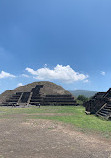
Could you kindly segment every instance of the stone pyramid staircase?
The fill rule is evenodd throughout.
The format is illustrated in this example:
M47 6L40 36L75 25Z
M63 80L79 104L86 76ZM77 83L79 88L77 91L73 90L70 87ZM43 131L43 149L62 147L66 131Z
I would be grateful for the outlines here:
M111 101L109 101L103 105L96 113L96 115L105 119L110 120L111 120Z
M76 105L76 101L75 101L73 96L71 95L46 95L43 100L43 104L46 105L54 105L58 106L56 105L60 106L58 105L65 106L72 106Z
M22 92L18 92L14 94L13 94L11 97L7 98L5 102L2 103L2 106L11 106L18 103L20 99L22 96Z
M41 92L40 91L41 88L43 88L43 85L40 85L36 86L36 87L32 89L31 94L29 100L29 104L34 105L38 105L39 103L42 104L42 100L43 100L41 96L42 96Z
M1 106L27 106L34 105L38 106L39 104L41 105L48 106L46 105L53 106L51 105L60 106L74 106L76 105L76 101L75 101L73 96L70 94L60 94L54 93L56 94L47 95L41 91L41 88L43 88L43 85L36 85L34 89L33 87L32 90L28 92L28 91L17 92L8 98L7 98L5 102L3 102Z

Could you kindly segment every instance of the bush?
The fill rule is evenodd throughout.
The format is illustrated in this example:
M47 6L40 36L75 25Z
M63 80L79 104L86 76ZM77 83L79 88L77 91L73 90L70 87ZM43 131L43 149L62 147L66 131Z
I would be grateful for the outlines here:
M77 100L79 100L83 102L83 103L89 100L88 99L88 98L83 95L79 95L77 98Z

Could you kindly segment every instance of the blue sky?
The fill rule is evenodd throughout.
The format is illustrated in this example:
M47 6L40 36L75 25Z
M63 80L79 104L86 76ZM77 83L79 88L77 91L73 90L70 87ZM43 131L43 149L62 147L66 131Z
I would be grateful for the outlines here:
M18 0L0 0L0 93L7 89L12 89L17 87L17 85L24 85L36 81L44 80L48 80L56 83L62 86L66 89L72 90L79 89L93 90L100 91L104 91L108 90L111 86L111 0Z

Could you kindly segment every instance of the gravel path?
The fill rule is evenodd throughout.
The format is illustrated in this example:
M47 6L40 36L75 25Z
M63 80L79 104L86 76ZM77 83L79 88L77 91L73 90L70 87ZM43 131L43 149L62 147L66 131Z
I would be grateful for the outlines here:
M0 119L0 158L111 158L111 143L103 140L96 137L87 135L80 132L71 128L67 125L66 126L60 123L47 120L43 120L39 119L36 120L26 119L23 117L18 117L18 116L13 119Z

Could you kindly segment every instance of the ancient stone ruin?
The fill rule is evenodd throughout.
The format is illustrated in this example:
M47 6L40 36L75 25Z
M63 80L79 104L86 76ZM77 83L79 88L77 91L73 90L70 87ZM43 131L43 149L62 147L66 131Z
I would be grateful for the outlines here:
M86 109L86 113L88 114L88 113L92 114L96 114L98 116L102 117L106 119L109 119L110 121L111 117L111 88L106 92L99 92L93 96L91 100L90 100L85 103L84 104L84 105Z
M69 91L67 91L60 86L57 85L53 83L46 81L47 82L43 81L45 82L35 82L31 84L27 84L29 85L19 87L14 90L5 91L5 92L0 95L0 105L3 106L22 106L36 105L41 105L48 106L46 105L53 106L51 105L60 106L58 105L65 106L72 106L76 105L76 100L75 102L74 98Z

